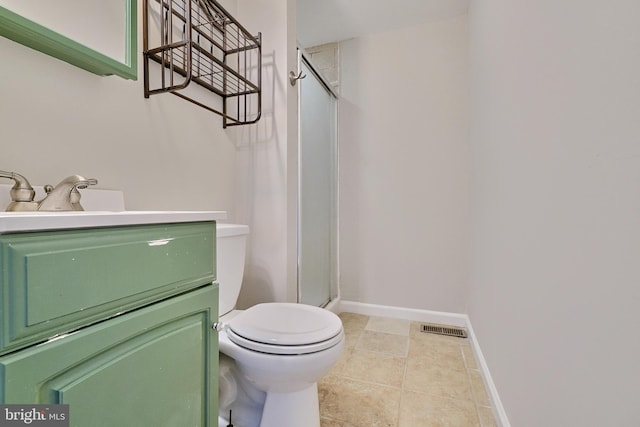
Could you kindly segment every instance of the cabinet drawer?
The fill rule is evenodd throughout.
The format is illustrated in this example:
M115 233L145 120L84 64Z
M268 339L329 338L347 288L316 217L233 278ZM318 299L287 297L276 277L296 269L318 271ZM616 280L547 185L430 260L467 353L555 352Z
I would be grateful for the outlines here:
M0 338L0 354L19 348L106 318L214 281L215 222L188 223L10 234L0 235L0 257L3 268L0 279L2 320L2 334Z

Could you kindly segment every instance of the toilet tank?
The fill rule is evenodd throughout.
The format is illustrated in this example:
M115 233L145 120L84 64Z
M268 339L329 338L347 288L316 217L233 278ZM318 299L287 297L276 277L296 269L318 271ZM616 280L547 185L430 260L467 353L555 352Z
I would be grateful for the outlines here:
M249 228L247 225L216 223L216 235L217 281L219 284L219 315L221 316L229 312L235 308L240 291L244 272L246 249L246 245Z

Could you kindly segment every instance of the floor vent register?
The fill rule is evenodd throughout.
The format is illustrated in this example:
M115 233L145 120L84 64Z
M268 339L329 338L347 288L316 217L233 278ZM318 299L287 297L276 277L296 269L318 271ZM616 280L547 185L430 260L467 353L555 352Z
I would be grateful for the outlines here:
M436 334L455 337L462 338L467 338L467 333L465 329L456 327L444 326L432 324L420 324L420 332L427 333Z

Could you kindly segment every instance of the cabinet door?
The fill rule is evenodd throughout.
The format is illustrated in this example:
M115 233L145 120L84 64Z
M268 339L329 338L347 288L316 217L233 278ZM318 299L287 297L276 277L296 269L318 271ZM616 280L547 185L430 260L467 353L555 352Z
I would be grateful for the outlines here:
M194 291L103 322L48 342L0 358L1 398L4 403L69 403L71 426L119 427L136 426L217 426L218 358L217 334L209 327L217 317L218 285L210 285Z

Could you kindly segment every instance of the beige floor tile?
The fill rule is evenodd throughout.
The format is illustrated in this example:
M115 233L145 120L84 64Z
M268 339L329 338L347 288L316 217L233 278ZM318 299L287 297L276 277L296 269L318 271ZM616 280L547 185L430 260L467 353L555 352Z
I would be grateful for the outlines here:
M362 332L349 331L345 331L345 348L354 348L357 344L359 339Z
M321 427L497 427L488 394L469 339L420 332L420 323L348 313L340 313L348 343L339 361L319 383Z
M344 330L347 331L361 332L366 326L369 320L369 316L352 313L340 313L339 316L342 322Z
M449 341L444 341L430 337L411 337L409 346L408 357L410 358L420 358L434 360L450 360L455 362L462 369L466 369L463 351L458 343Z
M404 377L406 359L402 357L362 350L354 349L351 353L341 372L345 376L363 381L376 383L393 387L400 388L402 385Z
M421 344L440 347L441 346L459 346L468 344L468 339L430 333L421 332L419 328L420 323L411 323L410 336L411 340Z
M353 347L345 347L343 350L341 355L338 361L331 369L327 375L344 375L347 364L349 360L354 349Z
M404 357L407 355L409 343L409 338L404 336L379 332L368 331L364 330L361 334L356 345L357 349L377 352L391 355Z
M402 393L399 427L479 427L480 423L475 407L470 401L462 401L439 397L435 397L407 391Z
M479 417L482 427L497 427L497 423L496 423L494 414L492 408L488 407L477 407Z
M476 405L480 406L491 407L491 401L487 392L484 380L479 370L469 370L469 374L473 396L475 401Z
M461 346L465 360L465 362L467 369L478 369L478 367L475 355L471 346L470 341L466 340L468 342L465 344L461 345Z
M455 368L450 364L443 362L434 363L421 359L408 359L403 389L437 396L473 401L469 377L465 369Z
M378 317L370 317L368 322L364 330L400 335L405 336L409 336L411 322L406 320L398 319L394 319Z
M455 342L438 340L431 337L412 337L411 341L403 389L457 399L472 399L470 379L464 363L464 358L459 345Z
M335 421L343 422L356 427L397 427L400 403L400 390L389 387L367 383L334 376L329 376L324 378L318 383L321 417Z
M321 418L320 426L323 427L358 427L353 424L348 423L344 421L335 420L327 418Z
M343 329L345 334L345 347L350 348L355 347L361 334L364 330L369 318L366 316L357 314L349 313L341 313L340 316L343 325Z

